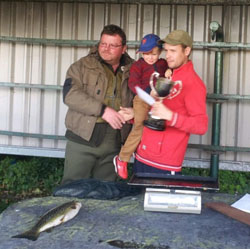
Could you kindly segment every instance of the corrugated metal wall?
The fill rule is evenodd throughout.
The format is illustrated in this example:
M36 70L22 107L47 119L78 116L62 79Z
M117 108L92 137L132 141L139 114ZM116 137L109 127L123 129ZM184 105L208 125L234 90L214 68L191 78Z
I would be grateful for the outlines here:
M223 27L226 42L250 43L250 6L210 5L183 5L128 3L124 4L96 3L32 2L0 2L0 36L52 39L81 40L97 40L104 25L111 23L119 25L126 30L128 41L139 41L143 35L154 32L163 38L171 31L175 29L183 29L189 32L196 42L211 42L211 35L209 25L211 21L218 21ZM87 54L89 47L79 46L75 47L69 46L41 45L34 43L0 41L0 82L26 83L30 84L62 86L67 68L79 58ZM62 102L61 90L9 87L2 87L0 89L0 130L5 131L63 136L65 131L64 120L67 109ZM222 104L221 145L230 146L250 147L250 133L248 129L250 121L249 110L249 101L237 101L226 102ZM224 54L223 93L250 95L250 75L249 71L250 55L249 50L227 50ZM215 51L211 49L194 49L192 57L196 71L207 85L208 93L213 93ZM65 145L65 140L33 138L18 136L13 136L8 135L0 135L0 145L39 148L63 149ZM226 152L219 157L224 161L242 161L246 166L250 161L250 155L246 152ZM210 119L209 130L205 136L192 136L189 143L211 144L212 111L211 104L208 102L208 111ZM186 158L209 160L210 154L201 150L188 149ZM136 47L129 47L128 51L131 56L137 60Z

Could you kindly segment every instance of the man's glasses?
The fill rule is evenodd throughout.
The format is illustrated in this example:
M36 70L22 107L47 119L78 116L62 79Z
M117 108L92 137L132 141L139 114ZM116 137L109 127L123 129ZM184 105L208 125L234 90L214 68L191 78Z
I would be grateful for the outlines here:
M109 44L101 42L100 41L99 46L105 48L115 49L124 45L121 44L119 45L117 44Z

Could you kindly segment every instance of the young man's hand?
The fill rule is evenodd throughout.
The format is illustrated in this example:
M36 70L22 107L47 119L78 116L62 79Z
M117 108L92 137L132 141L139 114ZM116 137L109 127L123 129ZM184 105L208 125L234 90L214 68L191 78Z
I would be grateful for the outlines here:
M161 102L160 101L156 101L153 105L151 111L152 115L157 116L162 119L168 120L168 121L172 120L173 114L174 113Z

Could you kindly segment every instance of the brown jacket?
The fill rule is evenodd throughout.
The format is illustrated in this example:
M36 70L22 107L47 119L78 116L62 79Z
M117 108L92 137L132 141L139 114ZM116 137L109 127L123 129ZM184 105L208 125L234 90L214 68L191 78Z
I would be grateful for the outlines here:
M96 123L97 118L100 116L103 105L103 103L108 85L106 74L98 58L97 48L93 48L87 56L83 57L71 65L67 72L64 87L64 103L68 106L68 110L65 121L66 128L86 140L89 141ZM121 87L121 105L124 107L132 107L133 94L128 87L129 70L133 61L128 54L125 54L125 65L123 68L123 73ZM130 130L130 125L125 124L121 130L122 142L124 142Z

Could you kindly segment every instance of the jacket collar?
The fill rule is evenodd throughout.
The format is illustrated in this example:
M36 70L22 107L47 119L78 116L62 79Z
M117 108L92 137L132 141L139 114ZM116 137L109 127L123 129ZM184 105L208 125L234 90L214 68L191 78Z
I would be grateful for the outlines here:
M173 73L176 74L180 72L181 70L182 73L191 70L189 69L193 69L193 64L191 60L188 61L188 62L184 64L180 67L176 69L174 69Z

